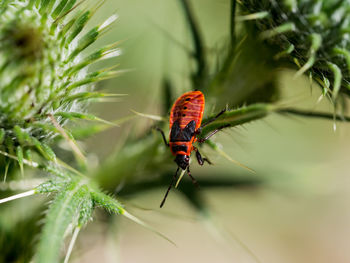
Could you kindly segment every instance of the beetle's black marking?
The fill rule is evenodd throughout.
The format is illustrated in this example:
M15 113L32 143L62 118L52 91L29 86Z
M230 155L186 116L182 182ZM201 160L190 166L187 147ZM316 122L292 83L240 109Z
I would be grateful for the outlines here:
M178 121L175 121L173 124L170 135L170 142L175 142L182 141L187 142L191 140L191 139L194 135L195 131L196 123L193 119L191 122L190 121L182 131L181 129Z
M194 135L196 126L196 122L193 120L189 122L183 130L183 133L187 133L190 134L191 138Z
M186 110L187 108L185 105L184 109Z
M190 141L193 136L194 136L196 124L194 120L190 121L182 131L182 134L184 141Z
M186 115L187 114L182 114L182 117L185 117Z
M170 141L173 142L178 140L181 136L181 129L178 121L175 121L172 126L170 134Z
M190 98L186 98L188 99L185 99L185 101L190 101Z
M187 152L187 148L188 150L187 146L183 145L175 145L172 147L172 151L175 153L180 151Z

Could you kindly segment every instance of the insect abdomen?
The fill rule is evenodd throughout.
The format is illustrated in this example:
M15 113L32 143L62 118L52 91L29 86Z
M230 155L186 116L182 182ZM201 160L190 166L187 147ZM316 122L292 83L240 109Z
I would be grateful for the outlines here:
M174 122L178 121L181 129L184 129L190 121L194 120L196 124L196 130L200 127L203 115L205 99L204 101L204 95L199 91L191 91L184 94L177 99L172 108L170 116L170 129Z

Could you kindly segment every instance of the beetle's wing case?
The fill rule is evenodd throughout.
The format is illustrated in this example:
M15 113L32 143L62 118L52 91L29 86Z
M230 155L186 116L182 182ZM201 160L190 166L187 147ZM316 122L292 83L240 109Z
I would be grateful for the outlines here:
M171 129L173 125L177 120L181 129L184 129L190 121L195 121L196 126L195 129L197 130L201 125L202 120L203 116L205 101L203 93L199 91L192 91L183 94L177 99L172 107L170 115L170 120L169 124Z

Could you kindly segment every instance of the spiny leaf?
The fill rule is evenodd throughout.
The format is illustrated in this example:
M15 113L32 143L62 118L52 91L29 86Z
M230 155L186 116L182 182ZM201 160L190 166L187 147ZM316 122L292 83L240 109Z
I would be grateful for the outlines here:
M67 186L71 181L71 179L62 180L61 178L55 178L57 179L52 179L45 182L36 187L35 190L36 193L44 194L51 193L59 192L67 188Z
M82 31L88 21L91 17L92 13L93 12L89 10L85 12L76 19L72 29L71 28L72 32L69 35L66 41L66 45L70 44L73 39Z
M120 214L124 211L123 207L118 201L111 197L97 190L93 191L91 193L92 200L96 203L95 204L101 207L110 213Z
M92 213L94 208L94 204L92 198L91 200L90 192L87 186L84 186L84 188L82 188L82 190L86 196L89 196L89 198L86 198L81 202L80 207L78 223L78 226L81 227L85 225L90 221L92 217Z
M77 222L80 209L81 203L90 197L84 186L85 184L80 180L75 180L68 185L64 190L58 193L48 211L46 218L46 223L44 226L38 246L37 252L34 259L35 263L56 263L60 261L60 253L63 243L66 231L70 224L77 225Z
M248 106L224 112L221 116L211 123L204 127L201 133L201 138L204 138L208 134L214 130L223 128L232 127L246 123L263 117L272 112L276 109L276 106L271 105L267 104L253 104ZM210 117L203 120L203 124L204 123L213 117Z

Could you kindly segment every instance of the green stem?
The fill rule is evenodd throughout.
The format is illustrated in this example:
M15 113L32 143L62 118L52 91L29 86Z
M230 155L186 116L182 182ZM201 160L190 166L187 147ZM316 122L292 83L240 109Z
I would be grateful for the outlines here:
M218 129L232 127L246 123L255 120L260 119L264 117L269 113L275 110L276 108L275 106L268 104L254 104L234 110L230 111L227 111L218 118L218 119L204 127L201 133L200 137L204 137L211 132ZM203 124L204 123L213 117L210 117L203 120Z
M202 37L200 33L199 28L195 19L189 3L188 0L180 0L181 3L185 12L185 15L187 20L190 27L192 38L194 45L195 50L194 53L197 63L197 71L195 75L195 87L197 88L201 88L203 81L206 75L206 60Z
M330 120L336 120L350 122L350 117L337 114L337 115L326 113L310 111L294 109L292 108L286 108L288 109L284 109L278 110L278 113L284 113L282 114L288 113L286 114L291 114L303 117L312 118L318 118Z
M235 29L236 31L235 27L236 23L235 19L236 15L236 0L231 0L231 14L230 25L230 29L231 45L232 49L234 48L236 40Z

